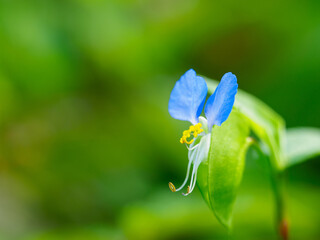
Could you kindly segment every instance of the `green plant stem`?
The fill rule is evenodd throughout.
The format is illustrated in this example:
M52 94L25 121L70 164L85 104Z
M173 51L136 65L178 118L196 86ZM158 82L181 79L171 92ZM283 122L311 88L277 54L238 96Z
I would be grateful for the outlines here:
M284 188L284 173L275 169L269 161L270 165L270 169L271 185L274 192L275 201L276 215L276 227L281 239L286 240L288 240L288 225L287 220L285 203Z
M270 157L269 158L265 158L266 161L268 166L268 170L270 178L271 186L274 194L276 214L275 215L276 228L279 235L280 239L284 240L288 240L288 225L286 213L286 209L284 189L284 180L285 180L284 176L284 172L280 170L276 167L275 166L274 152L272 152ZM253 147L254 147L263 154L262 148L258 141L252 138L252 143ZM266 156L268 155L263 155Z
M284 188L285 190L285 179L283 170L279 169L277 165L276 155L276 151L273 147L270 150L269 160L268 158L267 161L269 168L269 173L271 185L274 194L275 204L275 218L276 228L279 235L280 239L284 240L288 240L289 236L289 232L286 212L285 193ZM281 157L283 156L279 156L277 157Z

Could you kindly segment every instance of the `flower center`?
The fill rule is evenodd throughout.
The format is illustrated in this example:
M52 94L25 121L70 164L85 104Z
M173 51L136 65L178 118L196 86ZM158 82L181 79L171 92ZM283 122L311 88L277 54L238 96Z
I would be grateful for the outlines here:
M181 138L180 139L180 143L182 143L191 144L198 135L199 134L205 130L201 129L202 125L203 124L199 123L195 125L191 125L188 130L183 131L183 134ZM189 140L187 139L191 137L192 134L194 138Z

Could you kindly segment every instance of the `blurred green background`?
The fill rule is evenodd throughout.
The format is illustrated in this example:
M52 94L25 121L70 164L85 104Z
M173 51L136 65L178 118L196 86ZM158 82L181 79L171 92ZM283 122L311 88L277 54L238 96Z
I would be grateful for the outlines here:
M172 119L167 112L168 99L175 82L191 66L200 74L219 80L224 72L231 71L237 75L240 88L260 98L285 118L288 127L303 126L320 127L320 1L276 0L267 1L135 0L0 0L0 239L40 240L49 239L227 239L228 235L208 209L197 190L187 198L170 192L167 185L168 180L178 184L183 180L187 164L187 151L179 142L180 134L189 124ZM275 239L273 199L264 164L255 159L254 152L249 152L243 181L236 204L232 239ZM287 197L292 239L320 239L320 214L319 209L320 191L319 158L287 170Z

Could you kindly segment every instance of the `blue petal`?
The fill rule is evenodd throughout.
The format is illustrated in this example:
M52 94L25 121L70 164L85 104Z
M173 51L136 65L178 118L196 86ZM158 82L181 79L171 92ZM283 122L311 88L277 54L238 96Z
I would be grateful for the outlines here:
M207 93L207 85L205 81L202 77L196 76L196 72L192 69L190 69L177 81L171 93L169 103L168 109L171 116L176 119L181 120L189 121L193 124L198 123L198 118L202 111Z
M209 98L206 104L204 111L208 121L208 128L210 132L214 124L220 126L228 117L231 112L233 107L238 86L236 76L230 72L223 75L221 80L215 91Z

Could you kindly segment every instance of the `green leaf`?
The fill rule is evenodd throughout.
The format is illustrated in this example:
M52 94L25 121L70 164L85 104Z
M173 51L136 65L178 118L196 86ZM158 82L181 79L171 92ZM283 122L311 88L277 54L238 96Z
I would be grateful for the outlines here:
M287 130L287 140L286 149L287 159L286 166L288 167L298 163L302 162L318 155L320 155L320 130L316 128L296 128Z
M231 226L233 206L236 198L236 193L242 177L244 166L246 152L250 142L248 137L250 132L248 120L240 113L236 110L233 110L228 119L221 127L217 126L214 126L211 133L211 140L209 153L207 161L202 163L199 168L197 182L200 190L204 198L209 206L213 211L219 221L225 226L229 228Z
M283 119L274 111L267 105L257 98L239 89L236 98L234 108L238 109L242 113L249 119L251 127L254 132L259 138L268 148L268 154L270 158L272 165L277 169L282 169L285 167L285 163L284 148L283 144L285 135L285 123ZM205 78L207 83L209 92L213 93L218 84L218 82Z

